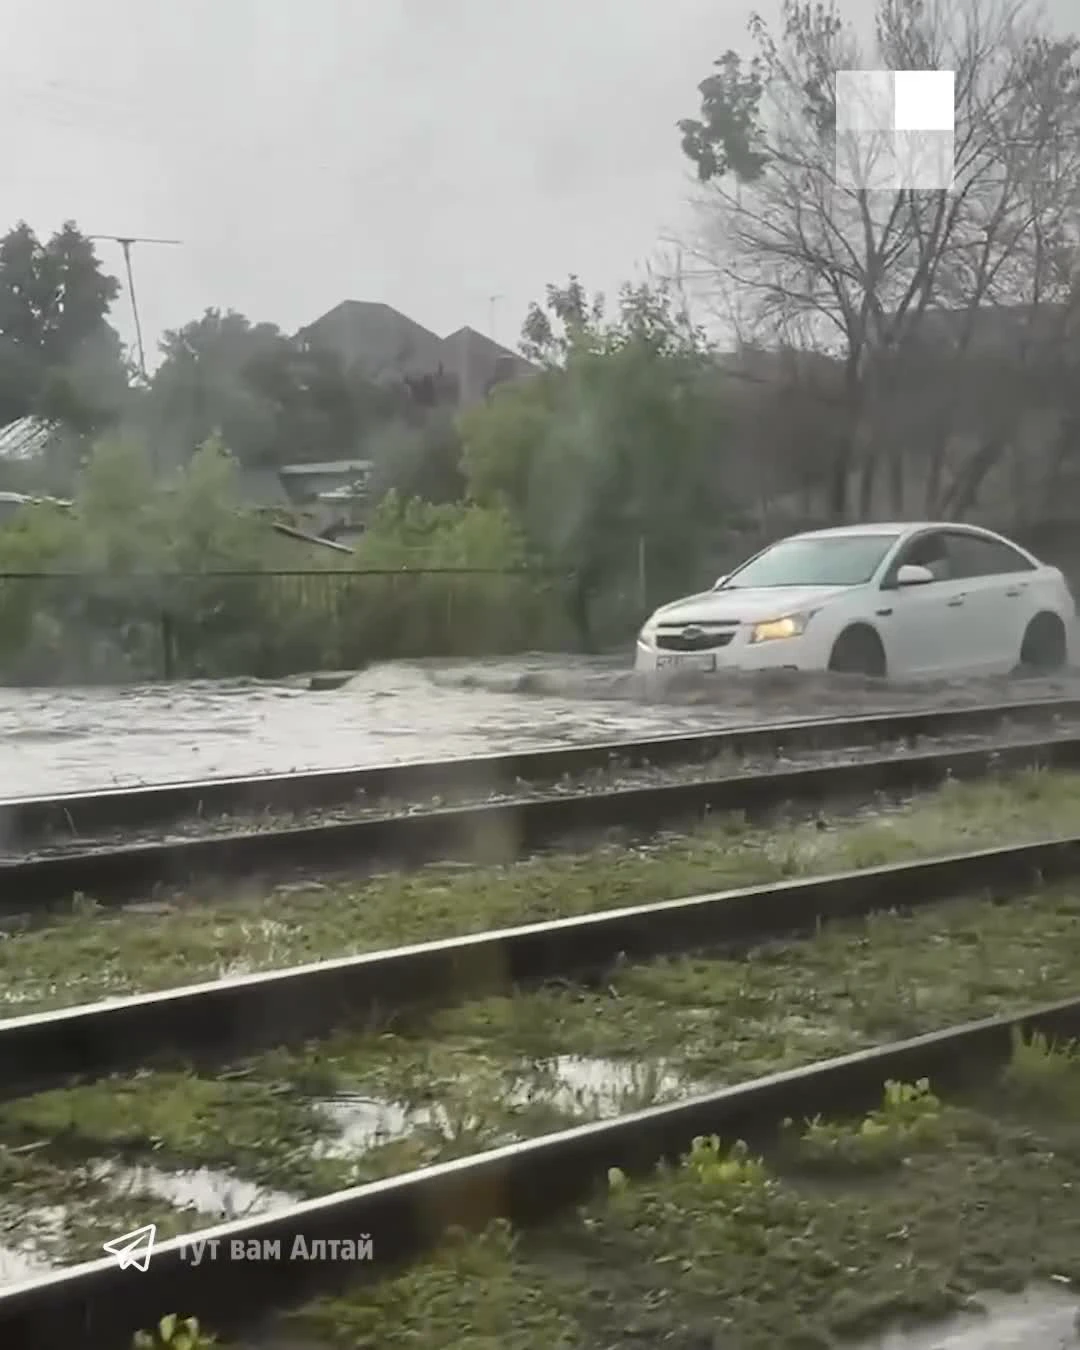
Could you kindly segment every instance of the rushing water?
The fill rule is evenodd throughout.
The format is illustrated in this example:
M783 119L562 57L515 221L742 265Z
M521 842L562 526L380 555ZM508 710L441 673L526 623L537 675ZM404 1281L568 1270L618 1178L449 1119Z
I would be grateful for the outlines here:
M662 687L644 685L621 661L537 656L487 662L390 663L359 673L340 689L312 692L306 680L201 682L93 688L0 689L0 797L83 791L101 787L472 755L524 747L659 735L756 722L833 715L893 707L994 701L1080 693L1080 675L1037 681L961 681L882 687L863 680L779 675L676 682Z

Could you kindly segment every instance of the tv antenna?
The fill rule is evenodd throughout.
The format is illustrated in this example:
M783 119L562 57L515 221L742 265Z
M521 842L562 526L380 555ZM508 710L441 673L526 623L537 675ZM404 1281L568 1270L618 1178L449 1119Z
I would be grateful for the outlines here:
M182 243L181 240L133 236L120 236L108 234L96 234L88 236L91 240L106 240L119 244L123 252L136 336L140 371L144 381L148 379L146 366L144 345L136 297L131 256L132 246L137 243L174 246Z

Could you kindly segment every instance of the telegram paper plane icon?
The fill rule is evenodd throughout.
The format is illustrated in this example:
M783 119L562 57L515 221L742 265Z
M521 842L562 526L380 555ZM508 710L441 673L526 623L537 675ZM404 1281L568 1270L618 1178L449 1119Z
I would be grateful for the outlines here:
M141 1272L147 1271L156 1236L156 1224L148 1224L104 1244L103 1249L108 1253L115 1256L121 1269L133 1268Z

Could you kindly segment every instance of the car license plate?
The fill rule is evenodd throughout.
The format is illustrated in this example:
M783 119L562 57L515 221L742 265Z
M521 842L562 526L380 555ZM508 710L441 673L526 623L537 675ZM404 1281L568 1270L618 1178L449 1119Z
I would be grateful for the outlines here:
M672 668L701 671L714 671L716 667L716 658L714 653L657 654L657 669Z

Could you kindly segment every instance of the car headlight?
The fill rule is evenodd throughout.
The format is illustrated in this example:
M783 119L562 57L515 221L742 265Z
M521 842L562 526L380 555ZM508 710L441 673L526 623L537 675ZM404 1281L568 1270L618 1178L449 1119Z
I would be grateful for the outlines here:
M750 638L751 644L774 640L797 637L802 634L813 615L813 611L785 616L777 619L760 622L754 625Z

